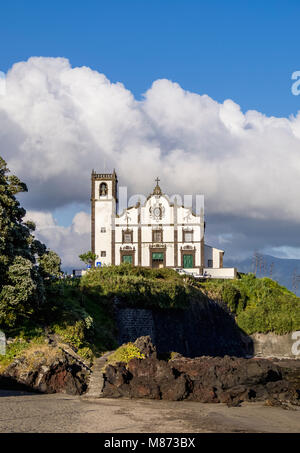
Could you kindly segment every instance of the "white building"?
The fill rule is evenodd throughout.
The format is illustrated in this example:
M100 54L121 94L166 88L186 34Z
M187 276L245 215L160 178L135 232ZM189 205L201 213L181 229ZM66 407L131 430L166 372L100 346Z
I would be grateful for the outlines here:
M223 268L223 259L224 251L205 245L204 240L205 225L203 208L200 215L195 215L191 209L170 202L168 197L162 193L157 181L156 187L143 204L139 203L124 210L121 214L117 214L118 193L117 186L118 182L116 173L106 174L99 174L93 171L91 177L91 251L97 255L96 266L103 265L118 265L123 262L130 263L134 265L156 268L160 267L183 268L192 273L202 274L206 273L216 278L234 278L236 274L236 268L228 269Z

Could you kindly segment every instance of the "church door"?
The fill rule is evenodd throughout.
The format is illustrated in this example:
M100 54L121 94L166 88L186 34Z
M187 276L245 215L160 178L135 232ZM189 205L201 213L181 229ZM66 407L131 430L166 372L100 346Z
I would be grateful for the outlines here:
M127 263L132 264L132 255L123 255L122 260L123 263Z
M164 253L158 252L153 252L152 255L152 268L162 268L164 265Z
M189 254L184 254L183 257L183 267L186 268L193 268L193 255Z

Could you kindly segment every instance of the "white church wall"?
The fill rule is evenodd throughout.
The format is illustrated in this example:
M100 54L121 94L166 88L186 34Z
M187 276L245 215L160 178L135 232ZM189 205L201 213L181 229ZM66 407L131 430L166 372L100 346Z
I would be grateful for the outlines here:
M173 268L174 264L174 245L172 244L167 244L166 253L166 266L170 267L171 265Z
M115 242L117 243L121 243L122 241L122 232L123 228L118 226L115 229Z
M235 268L205 268L204 270L208 275L211 278L231 279L232 279L236 278L237 274L237 269Z
M142 226L141 231L141 241L145 243L148 242L148 243L152 242L152 228L147 226Z
M106 264L111 264L112 260L111 253L111 226L113 207L111 201L105 201L97 202L96 200L95 205L95 253L98 257L97 261L101 261L101 263ZM101 252L105 252L107 256L101 256ZM105 232L101 232L101 228L105 228Z
M115 247L115 263L116 265L120 265L121 264L120 255L121 244L116 244Z
M174 227L172 226L163 226L163 242L173 242L174 240Z
M149 249L148 245L144 244L142 244L142 251L141 255L142 259L142 266L150 266L150 256Z
M196 250L195 255L195 263L194 263L196 267L200 267L201 265L201 244L199 243L194 245Z
M169 206L168 201L164 196L157 198L155 196L151 196L147 201L145 206L141 208L141 223L149 225L170 224L174 223L173 208ZM156 207L161 207L163 213L162 218L157 220L153 215L153 209ZM149 210L152 209L152 212Z
M221 266L220 257L220 253L223 252L219 249L213 248L213 268L220 268Z

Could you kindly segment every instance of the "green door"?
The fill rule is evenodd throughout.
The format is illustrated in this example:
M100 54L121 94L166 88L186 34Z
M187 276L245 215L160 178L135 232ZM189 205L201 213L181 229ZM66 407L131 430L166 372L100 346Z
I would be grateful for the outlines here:
M164 265L164 253L158 252L152 252L152 268L162 268Z
M123 255L122 261L123 263L127 263L132 264L132 255Z
M185 254L184 256L183 254L183 267L186 268L193 268L193 255L189 254L190 255Z

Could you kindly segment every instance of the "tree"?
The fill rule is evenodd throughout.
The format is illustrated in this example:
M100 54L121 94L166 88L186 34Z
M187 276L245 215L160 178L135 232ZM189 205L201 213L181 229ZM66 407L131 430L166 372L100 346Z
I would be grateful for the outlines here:
M21 207L19 202L16 198L17 193L27 192L26 184L22 182L15 176L10 174L10 172L5 161L0 157L0 324L12 326L16 325L19 319L23 317L30 317L40 306L45 300L43 280L42 275L37 265L37 256L41 259L46 252L46 246L36 239L33 234L35 227L34 223L29 221L25 222L23 219L26 213L25 209Z
M94 264L97 257L98 256L91 251L89 251L83 254L79 255L80 260L84 262L85 264L90 265Z
M7 274L7 284L3 285L0 297L0 321L10 327L14 326L20 317L30 317L39 306L44 299L44 284L36 266L29 260L20 256L17 256L9 267Z
M43 255L38 258L40 272L44 278L55 277L57 278L61 276L62 273L61 268L61 260L58 254L51 250L47 250Z

